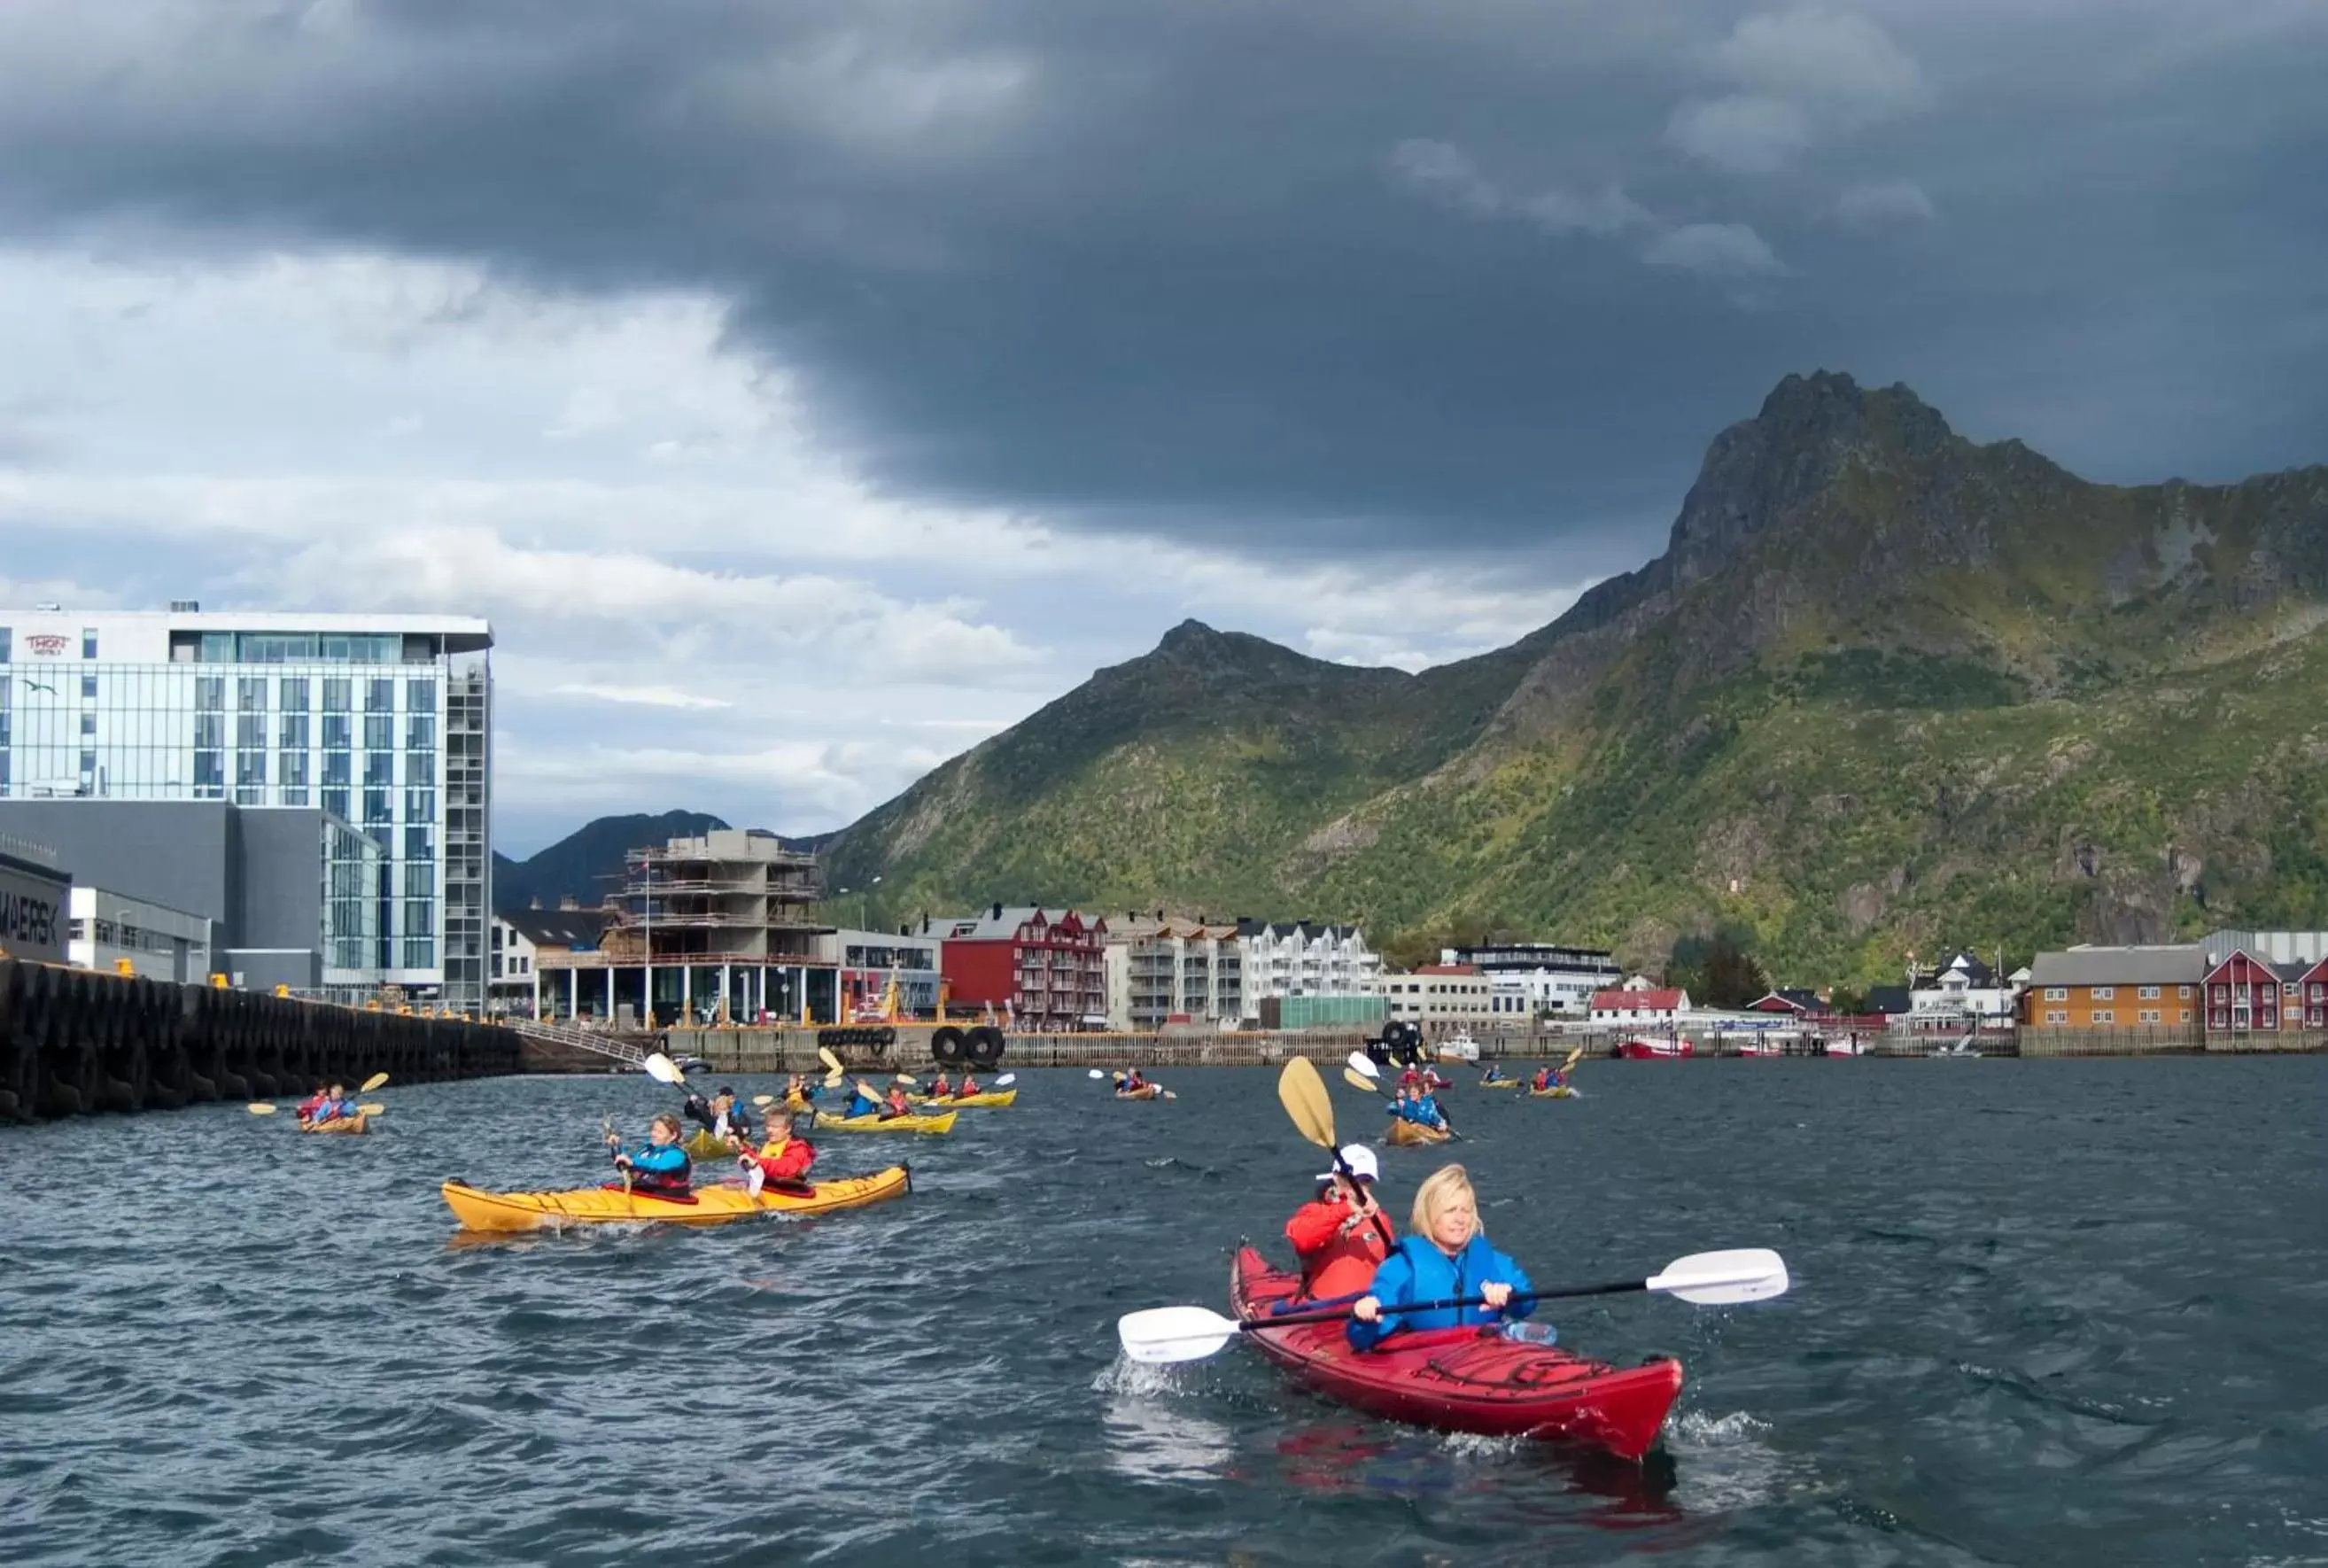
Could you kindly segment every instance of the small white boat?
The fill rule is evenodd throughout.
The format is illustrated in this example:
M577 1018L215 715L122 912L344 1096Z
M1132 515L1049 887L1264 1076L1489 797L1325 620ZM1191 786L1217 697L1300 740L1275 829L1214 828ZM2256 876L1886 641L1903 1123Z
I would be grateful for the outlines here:
M1475 1064L1479 1058L1479 1047L1466 1028L1439 1041L1437 1054L1440 1060L1458 1060Z

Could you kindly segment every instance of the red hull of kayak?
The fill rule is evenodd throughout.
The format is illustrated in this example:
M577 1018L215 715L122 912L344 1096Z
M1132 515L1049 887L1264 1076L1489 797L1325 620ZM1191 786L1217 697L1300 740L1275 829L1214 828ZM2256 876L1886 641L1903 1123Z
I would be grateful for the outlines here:
M1669 1059L1693 1056L1694 1045L1687 1039L1675 1040L1628 1039L1620 1046L1619 1055L1627 1059Z
M1443 1431L1590 1442L1627 1460L1639 1460L1653 1446L1684 1380L1680 1362L1665 1357L1626 1370L1548 1347L1515 1342L1476 1328L1415 1331L1395 1336L1381 1348L1362 1354L1350 1348L1339 1321L1253 1332L1247 1336L1269 1357L1328 1398L1383 1418ZM1274 1270L1250 1247L1242 1249L1232 1270L1231 1306L1243 1319L1265 1319L1273 1304L1295 1294L1298 1277Z

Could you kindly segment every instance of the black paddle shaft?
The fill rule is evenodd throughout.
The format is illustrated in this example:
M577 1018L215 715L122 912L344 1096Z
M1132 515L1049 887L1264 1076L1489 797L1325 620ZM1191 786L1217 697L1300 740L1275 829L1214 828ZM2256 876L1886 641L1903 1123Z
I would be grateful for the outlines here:
M1647 1291L1647 1281L1630 1280L1514 1293L1507 1304ZM1240 1329L1247 1332L1275 1328L1347 1319L1354 1316L1348 1305L1337 1308L1291 1313L1239 1323ZM1486 1305L1484 1299L1477 1295L1404 1303L1382 1303L1379 1310L1385 1314L1467 1308Z
M1336 1168L1348 1181L1354 1189L1357 1188L1359 1179L1344 1159L1338 1143L1330 1144ZM1395 1247L1395 1240L1385 1221L1378 1209L1371 1217L1386 1250Z

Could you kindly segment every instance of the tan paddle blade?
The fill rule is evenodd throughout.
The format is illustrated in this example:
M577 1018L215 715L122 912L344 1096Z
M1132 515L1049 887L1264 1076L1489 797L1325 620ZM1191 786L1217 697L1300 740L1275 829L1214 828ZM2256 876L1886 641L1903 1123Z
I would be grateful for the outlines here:
M389 1073L381 1072L374 1075L365 1080L361 1085L358 1092L361 1094L370 1094L377 1091L389 1082L390 1076Z
M1316 1146L1330 1149L1337 1147L1334 1119L1328 1091L1314 1065L1303 1056L1296 1056L1285 1063L1278 1084L1279 1100L1300 1134Z
M357 1110L366 1116L378 1116L384 1113L386 1107L383 1103L376 1102L366 1102L358 1103Z
M893 1082L897 1085L907 1088L914 1088L918 1086L916 1079L912 1075L901 1073L895 1075Z
M754 1096L752 1102L755 1106L764 1108L774 1103L775 1096L766 1094L761 1094Z
M819 1059L831 1074L840 1075L844 1070L841 1062L830 1048L820 1047L817 1053Z
M1564 1073L1573 1069L1583 1054L1582 1047L1579 1047L1572 1049L1563 1066L1561 1071Z
M277 1113L277 1106L269 1103L250 1103L246 1107L248 1113L254 1115L271 1115Z
M1351 1068L1344 1067L1342 1075L1346 1083L1364 1093L1372 1094L1379 1092L1377 1084Z

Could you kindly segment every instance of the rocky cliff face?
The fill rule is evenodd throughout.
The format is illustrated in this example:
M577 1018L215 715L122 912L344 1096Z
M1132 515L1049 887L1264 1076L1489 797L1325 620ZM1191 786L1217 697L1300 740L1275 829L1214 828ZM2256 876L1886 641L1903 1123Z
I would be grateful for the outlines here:
M1779 972L1869 977L1892 972L1907 948L2166 934L2229 917L2328 917L2328 801L2314 798L2328 732L2313 723L2328 675L2328 469L2304 469L2222 487L2091 485L2015 442L1976 446L1902 386L1871 391L1825 371L1782 380L1755 416L1716 437L1658 559L1591 590L1562 619L1497 654L1417 675L1348 669L1193 623L941 770L844 833L834 850L842 877L884 876L903 910L1006 897L1315 911L1387 929L1485 922L1619 944L1638 958L1718 917L1752 926Z

